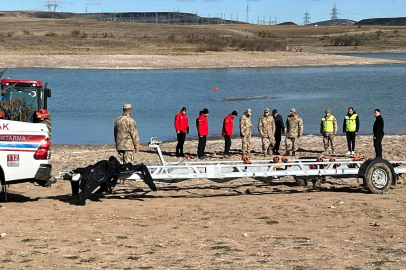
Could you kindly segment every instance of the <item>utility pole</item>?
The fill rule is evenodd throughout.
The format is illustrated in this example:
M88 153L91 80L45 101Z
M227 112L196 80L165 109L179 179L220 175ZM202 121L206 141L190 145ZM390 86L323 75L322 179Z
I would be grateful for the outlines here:
M306 25L310 24L310 14L306 8L306 11L304 15L304 25Z
M259 16L258 14L257 24L259 25Z
M339 15L338 10L336 7L336 4L334 4L334 8L332 9L332 13L330 14L331 16L331 22L332 20L331 24L333 25L337 25L338 15Z
M246 14L247 12L246 17L246 23L249 23L249 5L247 5L247 7Z

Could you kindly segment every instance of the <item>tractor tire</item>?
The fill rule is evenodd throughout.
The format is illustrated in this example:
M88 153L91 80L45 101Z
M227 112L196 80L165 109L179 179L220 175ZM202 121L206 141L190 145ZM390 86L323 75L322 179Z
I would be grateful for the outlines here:
M369 168L367 173L364 179L363 178L364 186L364 187L372 193L377 194L381 194L382 192L386 192L390 188L393 178L392 172L388 165L384 163L376 163Z
M47 118L49 119L46 119L40 122L41 123L46 124L46 125L48 129L50 138L51 138L52 130L52 123L51 118Z

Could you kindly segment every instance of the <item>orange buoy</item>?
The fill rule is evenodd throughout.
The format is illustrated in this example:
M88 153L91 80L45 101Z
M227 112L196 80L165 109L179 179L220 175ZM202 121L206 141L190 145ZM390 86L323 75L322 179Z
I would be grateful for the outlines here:
M220 89L217 87L215 87L214 90L216 92Z
M274 163L278 163L280 160L281 159L277 156L274 156L273 161Z

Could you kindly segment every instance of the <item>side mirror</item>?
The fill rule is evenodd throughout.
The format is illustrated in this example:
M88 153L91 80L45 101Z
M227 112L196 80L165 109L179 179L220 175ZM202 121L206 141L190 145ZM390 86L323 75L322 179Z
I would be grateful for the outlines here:
M51 89L47 88L44 89L45 95L46 97L51 98Z

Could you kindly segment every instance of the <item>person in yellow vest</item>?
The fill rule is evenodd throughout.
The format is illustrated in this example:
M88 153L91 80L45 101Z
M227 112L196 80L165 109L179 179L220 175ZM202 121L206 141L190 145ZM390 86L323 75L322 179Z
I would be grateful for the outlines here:
M325 152L325 154L328 154L329 145L331 145L332 153L333 154L334 154L335 146L335 135L337 132L337 122L336 118L332 115L331 114L331 110L326 108L325 112L326 116L322 118L320 126L320 132L323 136L323 140Z
M348 153L347 151L346 155L355 155L355 141L356 137L358 134L360 124L359 123L359 118L357 114L351 106L348 110L348 114L344 116L343 128L343 132L347 139Z

